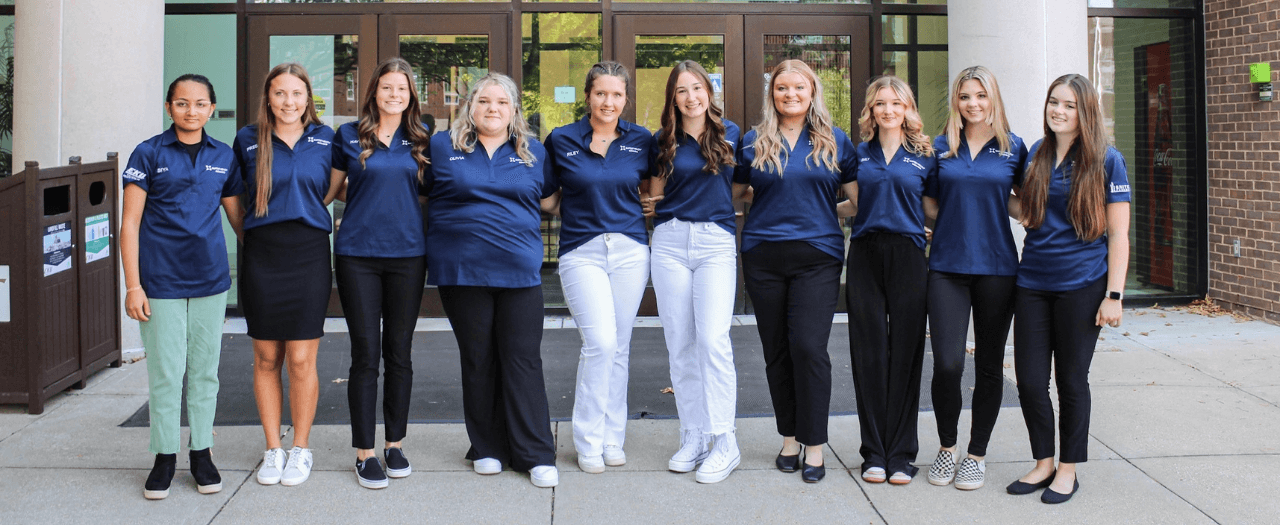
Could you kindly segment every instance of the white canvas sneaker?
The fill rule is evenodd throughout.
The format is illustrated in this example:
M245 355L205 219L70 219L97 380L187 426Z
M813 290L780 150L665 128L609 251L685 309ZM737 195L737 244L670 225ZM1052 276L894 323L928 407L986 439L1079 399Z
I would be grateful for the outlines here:
M605 445L603 451L603 459L606 466L622 466L626 464L626 456L621 446L616 445Z
M681 431L681 448L669 459L669 470L674 472L685 473L692 471L711 454L710 441L706 435L699 431Z
M727 478L730 474L740 463L740 454L733 431L715 436L714 445L711 452L696 473L695 478L697 482L706 484L719 482Z
M289 453L288 459L280 479L281 484L287 486L295 486L301 484L307 480L312 469L313 461L311 450L307 448L293 447Z
M264 485L272 485L280 482L284 471L286 460L285 452L280 448L265 450L263 462L257 474L257 482Z

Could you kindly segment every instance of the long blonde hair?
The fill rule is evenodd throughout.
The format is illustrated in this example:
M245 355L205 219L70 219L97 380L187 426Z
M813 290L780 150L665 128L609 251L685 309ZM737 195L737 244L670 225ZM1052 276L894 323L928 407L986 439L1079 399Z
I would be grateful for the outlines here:
M268 205L273 187L272 167L274 150L272 139L274 135L276 121L275 116L270 107L270 92L272 82L281 75L288 74L294 76L303 82L306 88L307 102L301 120L302 126L321 123L313 103L312 85L306 70L301 64L289 62L280 64L272 68L266 77L257 117L257 152L254 176L256 188L253 213L255 217L265 217L268 212Z
M472 153L478 140L478 135L472 113L472 109L480 92L490 86L496 85L501 88L509 99L512 109L511 117L507 127L508 136L514 140L517 154L526 164L532 166L536 159L529 147L529 142L532 135L528 124L523 115L519 93L513 80L506 75L496 72L490 72L473 83L467 96L459 111L460 116L453 122L449 132L454 150Z
M878 127L872 114L872 109L878 92L884 88L891 88L897 97L906 105L902 127L904 141L902 146L910 153L924 157L933 156L933 149L929 137L922 132L923 124L918 112L913 92L907 83L894 75L887 75L878 78L868 85L865 98L865 103L859 118L860 137L865 142L877 137Z
M958 155L961 134L966 123L960 108L960 92L962 84L969 80L978 81L987 95L990 109L987 113L986 123L992 127L1001 152L1007 153L1011 151L1010 128L1005 112L997 81L993 73L983 66L974 66L965 69L958 75L952 85L950 100L950 109L945 128L945 133L949 149L941 158L949 158ZM983 146L970 144L970 148Z
M772 71L761 112L761 122L754 127L756 134L754 144L755 156L751 167L763 171L774 170L779 177L783 177L783 162L781 156L789 154L779 127L779 119L772 94L779 75L790 73L800 74L812 85L812 100L806 116L806 124L809 128L809 134L814 146L809 156L805 159L806 165L826 168L832 171L838 171L838 146L835 139L833 121L825 103L823 86L811 68L801 60L789 59L781 62Z

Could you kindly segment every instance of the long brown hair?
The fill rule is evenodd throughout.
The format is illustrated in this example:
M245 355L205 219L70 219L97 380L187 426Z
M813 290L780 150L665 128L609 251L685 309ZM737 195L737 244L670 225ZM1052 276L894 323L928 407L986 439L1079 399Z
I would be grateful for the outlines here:
M950 100L950 110L945 126L945 134L949 149L942 157L947 158L958 156L961 133L966 123L960 107L960 91L963 84L970 80L977 81L986 93L990 109L987 113L986 123L992 127L1000 151L1006 153L1011 152L1010 127L1004 108L997 81L993 73L983 66L974 66L965 69L958 75L952 85ZM969 144L969 148L979 148L983 145Z
M412 145L411 154L418 166L418 181L422 180L425 171L430 163L425 153L429 145L430 138L425 127L422 123L418 92L410 64L399 56L382 61L373 72L360 109L361 116L357 126L360 145L363 150L358 157L362 167L379 143L376 135L379 124L380 115L376 99L379 82L382 77L389 73L403 73L409 85L410 97L408 106L401 114L401 126Z
M319 124L320 120L314 107L312 87L309 77L304 67L297 63L290 62L280 64L272 68L266 77L257 117L257 153L254 179L256 186L254 209L255 217L267 216L269 200L273 189L272 167L274 150L272 141L276 125L275 116L270 107L270 94L272 82L278 77L285 74L291 75L302 81L306 87L307 103L301 121L304 128L311 124Z
M825 103L823 85L811 68L801 60L789 59L781 62L772 71L761 111L761 122L755 126L756 136L754 143L755 157L751 166L764 172L769 168L774 169L779 177L783 176L781 156L787 153L779 126L779 118L773 100L773 93L777 78L781 75L789 73L799 74L809 82L812 88L812 100L806 116L806 121L814 147L805 161L807 166L812 160L814 167L825 167L832 171L838 171L838 146L834 137L834 123Z
M701 136L693 138L699 143L701 155L706 161L703 171L712 174L718 173L721 166L735 166L733 147L725 139L726 127L723 121L723 110L716 102L711 92L712 86L709 76L703 67L695 61L686 60L677 64L670 74L666 87L666 100L661 117L661 125L657 162L659 178L665 178L671 175L678 142L677 137L682 131L683 115L679 110L675 101L677 82L680 75L687 72L695 76L708 94L708 108L705 114L705 123Z
M1067 86L1076 98L1078 130L1064 162L1070 162L1070 190L1067 209L1069 219L1079 239L1091 243L1106 232L1105 198L1106 184L1105 160L1109 143L1097 92L1086 77L1076 74L1067 74L1056 79L1049 87L1044 107L1044 139L1027 169L1021 192L1022 214L1026 228L1039 228L1043 223L1051 178L1058 148L1057 137L1048 125L1047 105L1054 89L1061 85Z
M867 87L864 106L858 120L861 140L868 141L878 136L878 126L871 112L880 89L889 88L906 106L902 126L903 142L902 146L910 153L924 157L933 156L933 148L928 136L923 133L923 125L912 90L906 82L893 75L885 75L874 80Z

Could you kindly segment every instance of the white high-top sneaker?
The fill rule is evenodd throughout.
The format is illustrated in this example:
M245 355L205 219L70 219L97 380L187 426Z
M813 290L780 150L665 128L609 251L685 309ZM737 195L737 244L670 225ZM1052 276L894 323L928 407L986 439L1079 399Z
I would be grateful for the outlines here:
M681 448L669 459L669 470L674 472L685 473L692 471L703 461L707 458L711 451L708 436L699 431L681 430Z
M698 470L695 478L698 483L716 483L725 479L740 464L740 453L736 441L735 433L731 431L715 436L714 445L710 454L704 461Z

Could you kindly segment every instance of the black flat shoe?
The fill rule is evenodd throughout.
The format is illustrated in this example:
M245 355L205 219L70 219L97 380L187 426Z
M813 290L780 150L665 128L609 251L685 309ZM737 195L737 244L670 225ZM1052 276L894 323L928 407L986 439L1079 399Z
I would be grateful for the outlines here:
M1016 481L1007 486L1007 493L1013 495L1026 495L1047 487L1052 483L1056 475L1056 470L1049 476L1040 482L1032 484L1020 481Z
M1056 504L1063 503L1071 499L1074 494L1078 491L1080 485L1077 478L1073 485L1072 491L1067 494L1058 493L1050 488L1046 487L1041 497L1042 502L1048 504Z
M776 466L781 472L792 473L798 471L800 463L800 455L784 455L780 452L774 461Z
M825 476L825 465L820 465L814 466L812 465L804 464L801 474L802 480L807 483L816 483L822 480Z

